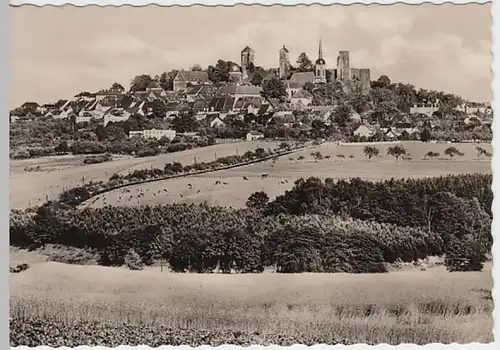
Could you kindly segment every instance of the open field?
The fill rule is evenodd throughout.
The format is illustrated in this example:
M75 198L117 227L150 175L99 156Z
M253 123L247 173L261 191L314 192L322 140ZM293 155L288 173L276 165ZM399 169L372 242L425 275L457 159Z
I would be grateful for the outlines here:
M152 157L139 158L127 157L105 163L86 165L81 165L85 156L73 156L51 157L23 160L14 160L10 162L10 198L11 208L24 208L43 203L47 197L53 199L66 188L75 187L82 183L82 176L86 182L106 180L114 173L126 174L130 170L148 168L152 166L163 169L165 163L176 161L186 164L193 164L195 155L197 161L212 161L216 157L228 156L241 152L241 154L249 150L253 150L258 147L273 148L277 146L277 142L264 142L260 141L250 142L245 142L221 144ZM28 172L24 171L25 167L35 168L40 165L40 171L34 171Z
M242 207L250 195L256 191L265 191L271 199L291 189L295 180L314 176L322 178L346 179L354 177L375 181L393 178L413 178L466 173L491 173L491 160L483 158L476 160L476 144L459 144L453 145L465 155L451 160L444 157L444 151L450 144L425 144L421 142L402 142L412 156L412 160L400 159L397 163L393 157L386 154L389 145L385 144L377 145L381 154L368 162L363 153L364 145L355 144L341 145L329 143L310 149L298 152L290 156L280 157L276 162L268 161L228 170L218 171L207 174L141 184L128 187L132 193L125 194L125 188L112 191L90 200L88 204L93 207L101 207L105 205L116 205L169 204L183 202L205 202L215 205ZM319 151L325 156L330 155L331 159L324 159L316 163L310 154L314 151ZM441 153L440 159L421 160L429 150ZM491 152L491 145L480 145ZM142 191L144 196L139 199L137 191ZM268 178L262 179L261 174L269 174ZM343 154L346 158L338 158L337 154ZM302 160L296 160L301 155L306 158ZM244 175L249 180L243 180ZM216 185L216 180L222 183ZM351 154L355 158L348 158Z
M284 275L267 273L255 275L183 274L160 272L159 268L151 268L141 271L95 266L79 266L48 262L36 262L27 271L10 276L11 316L19 320L28 318L51 321L69 325L82 321L89 322L95 321L111 325L126 323L130 325L155 326L221 331L228 330L281 334L285 336L305 333L317 339L326 339L332 336L357 342L387 343L396 344L402 342L422 344L436 342L449 343L492 342L492 304L488 291L492 289L491 264L486 264L484 272L447 273L441 265L424 271L393 272L385 274L356 275L342 274L304 274Z

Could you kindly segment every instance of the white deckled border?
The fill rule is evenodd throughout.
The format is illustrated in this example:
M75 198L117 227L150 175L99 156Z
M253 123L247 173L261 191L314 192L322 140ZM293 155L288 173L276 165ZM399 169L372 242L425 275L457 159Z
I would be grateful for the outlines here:
M400 1L380 0L376 1L364 0L338 0L334 1L322 0L283 0L279 1L273 0L263 0L259 1L251 0L239 0L235 1L229 0L201 0L197 1L187 0L158 0L154 1L148 0L61 0L54 0L50 1L44 0L10 0L11 5L29 4L38 6L49 5L60 5L71 4L75 6L97 5L102 6L111 5L118 6L122 5L143 6L153 4L169 6L176 5L182 6L199 5L221 5L230 6L238 4L257 4L270 6L279 4L291 6L299 4L319 4L323 5L340 4L382 4L384 5L397 3L414 4L429 3L440 4L447 3L462 4L475 3L479 4L490 3L492 0L477 0L473 1L463 0L433 0L429 1L409 0Z
M229 6L237 4L253 4L270 5L279 4L291 6L298 4L321 4L325 5L334 4L388 4L399 3L412 4L431 3L440 4L447 3L464 4L471 3L482 4L492 2L485 0L468 1L464 0L447 1L443 0L426 1L410 0L400 1L380 0L376 1L362 0L351 1L347 0L328 1L314 0L304 0L300 1L288 0L275 1L271 0L256 1L248 0L233 1L229 0L202 0L198 1L180 0L158 0L154 1L146 0L54 0L50 1L42 0L10 0L11 5L21 5L26 4L38 6L49 5L57 6L71 4L75 6L98 5L102 6L111 5L117 6L121 5L144 6L149 4L186 6L199 4L208 5L222 5ZM381 350L397 348L398 350L422 348L428 350L449 350L456 349L473 350L477 349L481 350L500 349L500 317L498 317L498 310L495 306L493 315L495 323L493 331L496 343L486 344L472 343L467 345L451 344L428 344L424 346L419 346L412 344L404 344L397 346L382 344L375 346L370 346L363 344L346 346L342 345L329 346L325 345L317 345L309 347L301 345L295 345L290 347L272 346L267 347L255 345L247 348L250 350L277 349L285 349L296 350L310 348L315 350L338 349L367 349ZM495 175L500 172L500 155L497 155L496 150L500 150L500 122L495 119L492 126L494 135L492 144L493 148L492 168L493 172L493 191L495 195L493 202L493 215L492 232L494 236L493 251L494 260L492 273L494 280L500 280L500 265L495 262L495 257L500 258L500 246L496 238L500 233L500 219L496 214L496 210L500 216L500 200L496 195L500 195L500 179ZM492 86L494 98L492 105L495 112L500 114L500 99L496 96L500 91L500 82L495 74L500 62L499 58L500 52L500 20L494 20L492 29L493 41L492 53L493 57L493 81ZM0 99L0 106L4 110L8 110L8 102L6 98L8 90L8 79L0 79L0 85L5 93ZM4 64L8 61L8 35L1 35L5 49L0 52L2 65L8 70L8 65ZM164 346L153 349L171 350L178 349L186 350L194 348L187 346ZM495 12L500 18L500 0L495 0L492 5L492 16ZM44 346L33 348L21 346L12 349L27 350L33 349L42 350L51 350L56 348ZM148 350L153 348L146 346L139 346L133 347L124 345L113 349L133 349ZM221 350L234 350L243 348L235 345L225 345L216 347ZM7 196L2 196L2 209L7 208L3 213L8 213L9 201ZM494 301L500 300L500 288L494 287L492 294ZM111 349L113 348L80 346L73 349L87 350L96 349ZM8 295L9 283L2 283L2 297ZM3 169L9 169L9 160L5 157ZM206 350L213 349L209 346L200 346L195 349ZM8 177L2 176L2 180L8 189ZM0 235L4 241L8 241L7 234ZM1 118L2 122L8 123L8 118ZM57 349L70 349L66 346ZM7 225L8 217L3 223ZM2 130L8 130L8 125ZM8 243L1 246L8 247ZM8 136L3 139L8 141ZM2 232L8 232L8 228Z

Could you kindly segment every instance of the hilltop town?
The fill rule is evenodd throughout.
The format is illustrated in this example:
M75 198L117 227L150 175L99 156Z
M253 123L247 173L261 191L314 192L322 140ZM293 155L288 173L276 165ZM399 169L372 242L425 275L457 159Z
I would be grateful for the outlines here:
M221 60L205 69L197 64L188 70L173 70L156 76L140 75L134 78L129 89L117 83L106 89L96 92L82 92L67 100L63 99L52 103L27 102L10 112L11 132L11 158L25 158L62 153L70 150L74 153L138 153L137 147L116 146L116 142L137 136L147 139L164 139L166 143L183 136L206 141L213 139L312 139L319 138L348 141L417 140L422 138L453 141L476 140L491 140L492 109L488 104L471 102L449 93L419 89L410 84L393 83L385 74L372 82L369 68L352 68L349 51L339 51L336 62L327 62L323 56L322 44L320 39L317 58L313 63L306 53L300 53L294 65L290 57L290 51L285 45L280 49L276 68L266 69L257 65L256 52L248 46L241 50L241 63ZM159 151L151 149L140 154L153 155Z

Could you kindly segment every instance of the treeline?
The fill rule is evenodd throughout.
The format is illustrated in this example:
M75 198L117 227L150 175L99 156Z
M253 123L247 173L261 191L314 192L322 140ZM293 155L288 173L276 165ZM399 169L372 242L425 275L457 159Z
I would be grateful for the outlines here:
M118 266L128 263L131 249L138 258L133 262L136 266L153 264L157 260L167 261L174 272L238 272L249 273L262 272L265 267L274 267L277 272L287 273L302 272L386 272L384 263L399 260L409 262L432 255L443 254L443 244L439 235L420 229L334 217L309 215L302 217L287 215L281 215L272 218L263 216L255 209L233 209L203 205L180 205L131 207L108 207L97 209L76 210L49 203L31 212L12 212L10 220L10 244L21 248L34 248L49 244L58 244L85 249L99 253L101 265Z
M492 174L472 174L451 175L418 179L394 179L377 182L365 181L355 177L349 181L328 179L324 181L314 177L297 180L293 189L278 197L265 208L268 215L275 215L281 213L287 213L295 215L307 214L322 214L326 212L331 212L364 220L393 223L399 225L428 227L430 222L437 214L435 208L443 198L453 198L442 194L447 193L457 196L457 203L463 200L468 203L477 200L482 210L492 216L491 210L493 195L491 188Z
M492 243L491 230L491 209L485 210L491 202L490 176L475 174L416 180L395 180L373 183L355 179L350 182L328 180L324 183L314 178L297 181L294 188L270 203L243 209L181 204L164 206L117 207L77 210L60 202L50 202L36 209L12 212L10 219L10 245L26 248L34 248L49 244L58 244L90 250L100 256L99 264L111 266L127 264L131 268L139 268L159 260L168 262L174 272L261 272L267 267L273 267L276 272L288 273L303 272L386 272L386 264L398 261L411 262L431 256L446 255L445 262L449 270L480 270Z
M262 207L264 214L272 217L280 214L301 215L328 215L332 214L371 222L388 223L403 227L423 228L428 232L435 232L443 241L445 254L452 269L477 269L486 254L490 252L492 244L491 226L493 193L491 189L492 175L482 174L469 174L420 179L406 179L377 182L364 181L356 178L349 181L326 179L324 182L317 178L301 179L296 182L294 188Z

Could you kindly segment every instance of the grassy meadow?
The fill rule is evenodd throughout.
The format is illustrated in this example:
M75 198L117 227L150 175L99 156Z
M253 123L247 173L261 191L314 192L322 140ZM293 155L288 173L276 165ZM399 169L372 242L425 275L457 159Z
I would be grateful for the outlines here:
M165 163L177 161L186 164L192 164L196 156L196 161L212 161L216 157L228 156L238 153L242 154L249 150L253 150L258 147L269 148L276 148L278 143L260 141L251 142L243 141L243 142L219 144L202 148L198 148L174 153L142 158L120 157L113 161L104 163L86 165L82 163L86 156L70 156L48 157L24 160L10 160L10 200L11 208L21 209L45 203L46 197L53 200L65 189L81 185L83 176L84 181L106 181L113 173L126 174L132 170L156 167L163 169ZM39 171L25 171L25 167L35 168L40 165Z
M402 142L412 159L399 159L397 163L393 157L387 154L387 149L391 144L377 144L380 154L368 161L363 153L364 144L346 144L326 143L315 148L297 152L289 156L281 157L274 161L268 161L228 170L218 171L206 174L130 186L131 193L125 194L126 189L112 191L90 200L86 205L93 207L101 207L107 205L144 205L171 204L180 202L195 203L206 202L213 205L244 207L249 196L255 191L265 191L271 199L292 188L295 180L312 176L323 178L345 179L355 177L359 177L365 180L376 181L394 178L412 178L469 173L491 173L491 160L486 158L477 159L475 148L478 144L452 144L465 155L451 159L443 154L450 144L427 144L418 142ZM316 150L331 158L316 162L310 154ZM439 157L423 160L426 153L431 150L440 153ZM479 145L491 152L491 144ZM263 173L269 174L269 178L261 179ZM138 191L142 192L144 196L138 197ZM336 157L342 154L345 158ZM298 160L301 155L305 159ZM215 184L218 180L222 184ZM244 175L248 180L243 179Z
M152 267L142 271L132 271L122 268L70 265L39 260L32 253L21 257L33 262L32 267L23 273L10 276L11 316L19 320L42 319L68 325L84 321L113 325L125 323L136 326L163 326L175 328L269 333L287 335L302 334L321 339L333 336L355 342L388 343L449 343L492 342L493 304L488 291L492 289L491 264L487 264L483 272L448 273L442 266L429 267L426 271L411 269L383 274L300 274L286 275L266 273L257 275L183 274L160 272L160 267Z

